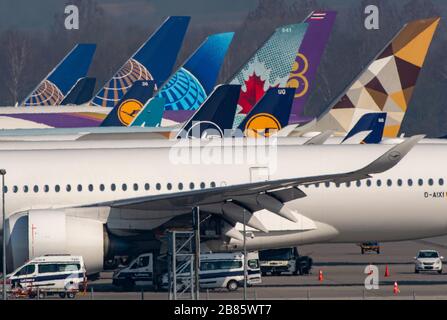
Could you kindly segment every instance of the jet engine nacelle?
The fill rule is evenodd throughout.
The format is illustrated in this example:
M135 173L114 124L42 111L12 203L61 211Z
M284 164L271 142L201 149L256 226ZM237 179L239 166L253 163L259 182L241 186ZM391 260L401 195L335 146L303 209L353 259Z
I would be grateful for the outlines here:
M12 271L23 264L27 261L35 257L47 254L64 254L79 255L83 256L87 271L90 274L98 272L102 270L105 251L105 230L103 221L66 214L67 210L61 209L56 210L31 210L15 214L9 217L6 226L6 230L8 237L8 245L7 249L8 255L8 271Z

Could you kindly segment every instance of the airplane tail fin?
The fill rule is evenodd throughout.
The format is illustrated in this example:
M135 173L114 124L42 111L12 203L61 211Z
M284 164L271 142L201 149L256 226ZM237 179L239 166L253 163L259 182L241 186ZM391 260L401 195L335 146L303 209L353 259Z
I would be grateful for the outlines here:
M287 87L296 88L295 97L293 103L289 121L289 124L310 122L308 121L312 120L304 115L304 108L307 100L324 51L334 24L337 12L333 11L313 11L305 21L308 25L308 27L298 51L289 76Z
M363 115L360 119L348 133L341 143L343 143L361 132L370 131L370 133L365 137L361 143L368 144L377 144L381 142L383 135L386 118L387 114L385 111L381 113L368 113Z
M161 122L164 110L165 102L164 98L153 97L155 98L150 99L141 111L139 112L137 116L129 126L152 127L157 127L161 126Z
M174 16L168 18L150 37L137 51L104 86L97 94L91 103L98 106L113 107L126 93L135 81L140 80L154 80L157 87L161 86L169 76L176 61L181 46L191 17L181 16Z
M139 80L135 81L133 85L111 111L101 124L100 126L129 126L130 124L142 109L149 99L153 96L155 83L154 81L149 81Z
M319 131L331 129L337 132L348 132L353 126L356 121L362 114L372 112L387 112L387 117L383 136L390 137L397 137L401 124L413 93L419 73L422 67L434 34L441 18L436 18L417 20L406 24L378 56L354 81L347 89L318 120L317 127Z
M96 44L77 44L64 58L47 76L24 100L20 105L27 106L36 106L59 105L66 95L79 79L85 77L87 74L96 48Z
M262 45L240 70L232 77L229 83L242 85L241 93L238 103L238 108L233 127L238 127L240 123L270 87L286 87L292 67L292 66L309 24L305 23L295 24L287 25L277 28L267 41Z
M60 104L63 105L80 105L89 102L92 98L96 82L96 78L90 77L84 77L79 79L76 83L70 90Z
M189 110L193 112L201 105L212 91L215 85L227 51L235 34L231 32L210 35L177 71L159 91L158 96L163 97L166 101L165 110L171 113L177 119L171 119L181 123L189 118L181 118L184 113L174 114L178 111Z
M240 132L244 132L247 137L269 136L279 131L282 127L287 126L294 97L295 92L295 88L270 88L257 104L252 109L246 117L240 124L238 128Z
M209 96L198 110L194 114L183 126L177 135L177 138L193 137L198 138L212 135L212 137L216 135L222 137L225 135L225 130L231 130L241 87L238 85L218 85L215 89Z

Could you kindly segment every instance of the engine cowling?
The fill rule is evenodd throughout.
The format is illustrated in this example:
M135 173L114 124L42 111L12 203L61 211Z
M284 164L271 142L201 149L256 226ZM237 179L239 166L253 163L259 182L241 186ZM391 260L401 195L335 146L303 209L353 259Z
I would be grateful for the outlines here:
M66 210L61 209L57 210L31 210L15 214L9 217L6 224L6 233L8 237L7 255L8 271L11 271L20 266L30 259L47 254L64 254L79 255L83 256L87 272L90 274L98 272L103 269L103 265L104 255L106 251L104 237L105 239L105 232L104 223L98 219L98 220L75 216L68 214Z

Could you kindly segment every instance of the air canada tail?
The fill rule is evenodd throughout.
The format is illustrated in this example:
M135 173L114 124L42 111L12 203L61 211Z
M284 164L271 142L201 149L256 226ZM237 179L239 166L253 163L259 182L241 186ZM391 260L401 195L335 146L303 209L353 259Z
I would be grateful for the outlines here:
M184 125L177 135L177 138L193 137L198 138L213 136L223 137L225 134L225 129L231 130L234 118L236 107L240 92L240 85L218 85L215 89L205 101L202 105Z
M190 19L190 17L182 16L174 16L168 18L150 37L104 86L97 94L91 103L98 106L111 107L115 106L118 102L126 93L135 81L140 80L154 80L157 87L161 86L167 79L171 73L184 38Z
M37 106L60 105L66 95L79 79L85 77L87 74L96 48L96 44L77 44L64 58L47 76L24 100L20 105L27 106Z
M238 103L238 108L233 127L236 128L254 106L264 95L267 90L272 87L285 87L289 79L289 75L292 70L292 66L304 36L308 27L307 23L293 24L287 25L277 28L267 41L256 52L236 74L232 77L229 83L242 85L241 93Z
M246 117L240 124L238 128L239 132L243 132L248 137L269 136L277 132L287 125L289 119L295 92L295 88L270 88L254 107Z
M381 142L383 135L384 129L387 113L383 112L381 113L368 113L363 115L360 119L348 133L344 139L343 139L342 143L348 140L355 135L365 131L370 131L370 133L365 137L361 143L368 144L377 144Z
M397 137L402 121L409 105L419 73L422 68L434 34L441 18L433 18L413 21L405 25L385 48L372 62L353 82L345 91L318 120L315 129L321 131L330 129L340 133L345 133L349 131L363 114L371 112L387 112L387 117L384 130L384 137Z
M166 104L164 117L169 120L179 123L186 121L202 104L213 89L215 85L227 51L235 34L231 32L210 35L176 72L160 90L157 96L165 98Z
M320 62L334 24L337 12L333 11L313 11L305 21L308 25L308 27L298 51L289 76L287 87L296 88L295 95L289 120L289 124L298 123L305 123L312 120L304 115L304 108L314 81Z
M78 80L74 86L70 90L60 104L63 105L80 105L89 102L92 98L96 82L96 78L88 77L83 77Z
M153 95L155 83L152 81L139 80L134 82L132 86L123 97L110 112L101 124L100 126L129 126L138 114L143 108L143 107Z
M157 127L161 126L161 123L165 105L165 98L153 97L155 98L150 99L144 107L138 114L137 116L129 126L152 127Z

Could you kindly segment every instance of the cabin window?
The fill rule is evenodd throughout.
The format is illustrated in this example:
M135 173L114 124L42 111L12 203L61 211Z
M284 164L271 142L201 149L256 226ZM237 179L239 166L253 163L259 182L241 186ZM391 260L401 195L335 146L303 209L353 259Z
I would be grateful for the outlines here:
M47 192L45 193L49 192L49 188L50 189L48 185L45 185L44 188L44 192Z
M26 194L27 193L29 189L27 185L25 185L23 186L23 190Z
M83 191L81 190L83 189L81 184L78 184L77 187L77 191L79 192Z
M346 183L346 187L348 187L348 189L351 185L351 182L349 181L347 182Z
M200 188L203 189L205 188L205 183L203 182L200 183Z
M423 186L423 179L418 179L418 184L419 186Z
M359 180L356 181L356 186L359 187L361 187L361 181Z
M91 193L94 189L94 188L92 184L90 184L88 185L88 189Z
M167 183L167 189L170 190L172 189L172 184L171 183Z
M392 180L391 179L387 179L387 186L390 187L392 186Z
M380 179L379 178L376 182L377 187L380 187L382 183Z
M71 191L71 186L72 185L68 184L66 186L66 191L69 192Z
M192 181L189 185L189 187L192 191L195 187L195 186L193 182Z
M444 181L441 177L438 181L438 182L440 186L444 185Z
M366 183L366 184L369 188L372 184L371 180L367 180Z
M156 184L156 189L159 190L161 190L161 184L159 183Z
M428 183L431 187L432 186L434 182L432 178L431 177L428 181Z
M147 192L150 188L150 184L149 183L145 183L144 187Z
M116 186L113 182L111 185L111 190L114 191L116 190Z
M4 193L7 193L8 191L8 187L6 186L4 186Z
M183 190L183 183L179 183L178 185L178 189L181 190Z
M122 189L123 191L127 191L127 184L125 183L122 184Z
M397 181L397 185L400 186L402 186L403 183L402 179L398 179Z
M329 183L328 181L324 183L327 188L331 187L330 186L330 181Z
M13 192L16 193L17 193L19 188L17 188L19 187L15 185L14 187L13 185Z
M210 186L213 188L216 187L216 183L214 182L215 181L211 182Z
M133 185L133 189L134 191L138 191L139 187L137 183L134 183Z
M105 185L104 184L100 184L99 188L101 192L102 190L102 192L105 191Z
M413 184L413 180L412 179L408 179L407 184L408 182L408 186L412 186Z

